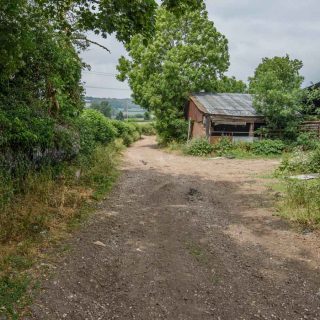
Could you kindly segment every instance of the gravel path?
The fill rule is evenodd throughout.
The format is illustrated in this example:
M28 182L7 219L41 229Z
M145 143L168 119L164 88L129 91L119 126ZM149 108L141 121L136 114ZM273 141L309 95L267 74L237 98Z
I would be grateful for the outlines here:
M123 167L123 173L117 185L87 226L77 233L71 242L72 250L57 265L53 276L44 281L40 292L32 308L32 319L120 319L155 320L159 319L182 320L218 319L222 320L251 319L320 319L320 263L319 237L315 234L300 234L290 229L286 223L273 215L272 196L265 186L266 180L258 177L277 167L277 160L206 160L169 154L157 149L154 138L149 137L140 141L126 151Z

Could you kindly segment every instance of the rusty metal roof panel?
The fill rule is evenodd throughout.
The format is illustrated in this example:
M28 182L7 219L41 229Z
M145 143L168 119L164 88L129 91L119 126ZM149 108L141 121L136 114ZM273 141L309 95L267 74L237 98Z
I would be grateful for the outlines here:
M193 94L192 97L206 109L209 114L216 115L244 117L256 117L261 115L257 113L253 106L253 102L252 95L248 94L226 93L219 93L215 94L209 93L201 93L197 94Z

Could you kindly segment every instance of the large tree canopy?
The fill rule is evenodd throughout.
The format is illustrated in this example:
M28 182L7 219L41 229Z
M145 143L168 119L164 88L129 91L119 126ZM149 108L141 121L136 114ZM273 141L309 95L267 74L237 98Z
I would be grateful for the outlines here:
M144 39L148 39L154 31L156 9L158 5L155 0L41 0L0 0L0 162L5 161L13 167L13 153L17 157L19 153L26 162L37 154L50 155L49 149L57 155L67 155L66 149L71 148L73 152L77 147L77 131L75 124L82 110L83 104L83 89L81 83L81 70L85 65L79 57L79 52L91 43L85 32L93 31L105 37L109 34L115 33L118 39L126 44L136 33L143 34ZM181 9L200 7L203 1L191 0L165 1L162 5L169 8L178 16Z
M178 17L164 8L160 8L157 13L155 34L146 47L143 35L135 35L127 47L131 59L121 58L118 67L120 80L128 79L133 92L134 101L144 108L154 112L158 120L157 124L159 132L164 140L180 137L182 132L186 132L183 121L183 106L190 92L203 90L208 91L231 91L230 87L236 87L240 84L234 79L229 79L223 74L228 70L229 64L228 41L215 27L213 22L209 21L207 13L203 8L191 11L186 11Z
M301 101L302 95L301 85L303 81L303 77L299 73L303 65L302 62L296 59L293 60L287 55L284 57L264 58L256 69L253 77L249 79L250 83L249 88L250 93L254 93L254 105L258 112L262 113L266 118L268 127L273 130L283 129L288 136L293 135L299 120L299 113L302 107Z

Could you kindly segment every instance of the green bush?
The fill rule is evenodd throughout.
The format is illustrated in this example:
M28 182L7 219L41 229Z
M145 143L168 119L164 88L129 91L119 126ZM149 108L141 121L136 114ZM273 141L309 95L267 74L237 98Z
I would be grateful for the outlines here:
M286 156L282 161L277 171L275 172L279 175L296 174L317 173L320 173L320 146L315 150L310 152L304 152L298 148L295 152L289 156Z
M127 146L129 146L134 142L140 139L141 135L141 130L140 125L137 124L132 122L128 122L117 120L112 120L113 127L114 126L115 126L118 132L118 133L117 137L122 139L124 144Z
M112 121L104 116L103 114L98 111L91 109L86 109L81 115L77 122L77 126L80 133L80 149L82 153L86 154L90 154L95 148L97 144L107 144L111 142L118 136L118 132Z
M161 144L166 145L170 142L175 141L179 142L183 142L187 141L188 123L188 122L182 119L178 119L174 117L170 118L166 118L158 119L157 120L155 124L156 131L157 131L159 135L159 139Z
M267 140L262 140L253 142L251 148L252 152L256 155L267 155L265 156L272 155L281 155L282 153L285 149L285 145L283 141L281 140L275 140L265 139Z
M83 112L80 118L81 125L86 127L89 132L89 134L93 136L95 142L99 143L106 144L114 140L117 136L117 130L110 119L106 118L103 114L98 111L91 109L87 109L83 111Z
M142 134L147 136L151 136L156 135L156 130L153 124L149 123L147 124L145 124L141 125Z
M225 137L222 137L217 143L213 145L213 149L215 153L219 156L225 155L229 153L230 151L236 147L236 145L232 143L232 142L229 138Z
M205 139L195 139L190 142L190 143L186 145L185 149L185 153L189 155L198 156L206 156L213 152L213 146Z
M316 132L302 132L304 133L300 133L298 137L297 136L296 146L300 146L304 151L317 149L316 148L320 145L319 137L318 139Z

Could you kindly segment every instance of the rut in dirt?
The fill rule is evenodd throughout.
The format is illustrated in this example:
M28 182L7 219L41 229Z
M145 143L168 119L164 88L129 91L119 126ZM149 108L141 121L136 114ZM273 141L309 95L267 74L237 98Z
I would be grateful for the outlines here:
M291 230L286 223L272 216L273 208L272 198L257 175L274 169L277 163L263 160L205 160L168 154L157 149L154 138L144 138L126 152L122 175L117 185L87 226L77 233L71 243L72 251L57 263L55 271L42 285L42 289L33 306L31 319L137 319L146 320L161 319L184 320L195 319L320 319L319 237L315 234L301 235Z

